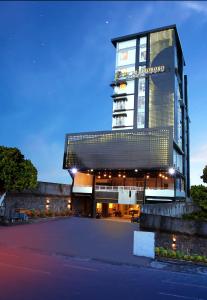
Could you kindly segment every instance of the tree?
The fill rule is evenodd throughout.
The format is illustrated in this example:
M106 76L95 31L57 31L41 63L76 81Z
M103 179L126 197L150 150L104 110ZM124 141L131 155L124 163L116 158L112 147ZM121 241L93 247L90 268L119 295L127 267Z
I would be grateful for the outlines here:
M203 182L206 183L207 183L207 165L206 165L203 170L203 176L202 174L201 179L203 179Z
M10 191L21 191L25 189L31 189L36 187L37 183L37 171L30 160L25 159L23 154L21 153L19 149L0 146L0 194Z
M198 205L203 211L207 212L207 187L206 187L202 185L194 185L196 186L191 186L191 195L194 203Z

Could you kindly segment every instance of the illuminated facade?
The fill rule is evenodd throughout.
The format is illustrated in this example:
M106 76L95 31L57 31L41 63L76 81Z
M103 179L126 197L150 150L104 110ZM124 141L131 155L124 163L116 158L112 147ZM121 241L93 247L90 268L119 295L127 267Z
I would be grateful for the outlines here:
M116 56L115 75L111 85L113 89L112 99L113 103L112 124L112 131L82 133L66 135L66 139L64 159L64 168L68 169L73 179L72 190L74 208L84 211L88 214L94 215L96 208L101 207L106 214L118 204L124 205L123 210L127 211L130 205L135 205L139 203L162 202L183 200L189 196L190 181L189 176L189 126L187 88L187 77L183 72L185 64L176 26L174 25L112 39L112 43L116 49Z

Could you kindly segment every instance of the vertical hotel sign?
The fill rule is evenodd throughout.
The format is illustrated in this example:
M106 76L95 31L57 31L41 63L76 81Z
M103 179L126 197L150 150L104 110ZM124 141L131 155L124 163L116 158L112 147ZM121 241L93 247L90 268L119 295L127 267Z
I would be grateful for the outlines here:
M165 66L163 65L159 66L151 67L147 68L143 68L140 70L136 70L131 72L127 72L127 70L120 70L115 73L115 80L123 79L126 80L132 80L136 78L145 77L145 76L154 74L161 73L165 72Z

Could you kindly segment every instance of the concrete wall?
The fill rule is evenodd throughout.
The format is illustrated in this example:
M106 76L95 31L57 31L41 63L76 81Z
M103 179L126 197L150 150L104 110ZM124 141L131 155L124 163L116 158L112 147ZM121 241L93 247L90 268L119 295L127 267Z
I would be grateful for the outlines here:
M192 235L198 235L202 236L207 237L207 222L192 221L184 220L180 218L176 218L172 217L158 215L144 214L144 212L141 216L140 223L140 228L146 230L157 230L165 232L176 233L180 233Z
M37 188L33 190L26 190L22 192L13 192L7 193L5 200L6 210L6 215L9 216L11 212L12 212L17 208L22 208L30 210L32 209L44 211L47 209L53 212L60 212L66 210L68 207L69 202L71 198L70 185L44 182L38 182Z
M159 215L164 216L179 217L183 215L184 214L188 214L198 210L198 208L194 205L192 203L180 202L172 202L174 203L150 204L144 204L142 207L141 211L146 214Z

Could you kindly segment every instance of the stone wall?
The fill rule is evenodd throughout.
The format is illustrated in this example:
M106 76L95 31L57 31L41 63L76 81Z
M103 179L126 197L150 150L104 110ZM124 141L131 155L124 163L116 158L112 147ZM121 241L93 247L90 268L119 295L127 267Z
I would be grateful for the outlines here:
M176 217L180 217L184 214L189 214L193 212L198 211L198 209L195 205L191 203L181 202L172 202L172 203L152 204L144 204L141 209L142 213L155 215L166 216Z
M22 192L13 192L7 193L5 200L5 215L8 216L16 209L19 208L30 210L37 210L42 211L49 210L53 212L60 212L68 209L68 205L71 199L71 185L53 183L43 182L38 182L37 188L33 190L26 190Z
M194 221L184 220L180 218L171 217L167 216L156 215L146 214L142 213L140 220L140 228L145 230L160 231L174 233L179 233L193 235L197 235L207 237L207 222Z

